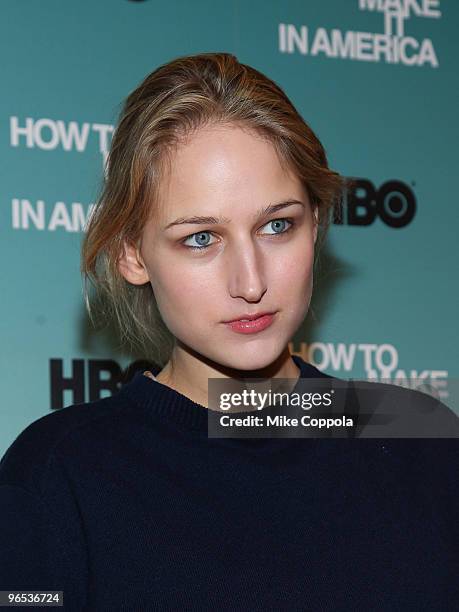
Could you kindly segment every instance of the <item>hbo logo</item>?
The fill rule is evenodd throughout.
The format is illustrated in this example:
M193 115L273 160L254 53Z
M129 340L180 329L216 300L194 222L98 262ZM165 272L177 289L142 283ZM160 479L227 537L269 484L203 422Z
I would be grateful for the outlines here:
M409 224L414 218L416 211L416 202L414 194L407 184L393 179L384 183L377 190L371 181L361 178L351 178L348 187L343 194L343 198L334 211L333 223L357 226L364 226L372 224L377 216L387 225L394 228L400 228Z

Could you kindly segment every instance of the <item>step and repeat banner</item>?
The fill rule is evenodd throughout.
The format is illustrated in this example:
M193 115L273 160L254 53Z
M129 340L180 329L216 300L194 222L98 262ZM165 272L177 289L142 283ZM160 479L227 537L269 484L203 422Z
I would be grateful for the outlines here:
M459 205L457 199L459 78L458 3L454 0L224 0L172 0L168 2L116 0L27 0L0 3L0 43L2 49L0 113L1 197L1 364L0 455L27 424L48 412L115 393L121 372L149 355L131 355L109 330L94 332L85 311L80 272L80 248L86 222L99 191L107 153L122 101L137 84L159 65L181 55L215 51L230 52L278 82L324 144L332 168L356 181L352 190L346 193L320 256L310 314L291 342L291 350L326 372L343 378L385 379L407 387L420 380L433 387L443 401L454 408L451 388L458 377L457 318L459 310L457 271Z

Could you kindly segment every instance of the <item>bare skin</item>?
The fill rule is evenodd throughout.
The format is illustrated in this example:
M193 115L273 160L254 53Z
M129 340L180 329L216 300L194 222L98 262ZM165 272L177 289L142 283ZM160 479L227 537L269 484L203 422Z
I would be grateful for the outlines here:
M131 283L140 285L150 282L163 320L176 340L170 360L156 377L157 381L170 387L201 405L208 407L208 378L281 378L298 379L300 373L290 354L288 343L307 315L312 292L314 247L317 235L316 213L311 206L306 189L297 176L280 161L272 144L254 133L235 125L219 125L200 128L172 153L170 170L161 183L160 209L154 210L143 231L140 248L125 243L125 252L119 263L120 273ZM224 322L258 312L275 312L273 324L261 332L245 335L234 332ZM220 223L190 223L167 226L180 218L196 216L216 217ZM258 215L260 210L279 202L287 205L269 214Z

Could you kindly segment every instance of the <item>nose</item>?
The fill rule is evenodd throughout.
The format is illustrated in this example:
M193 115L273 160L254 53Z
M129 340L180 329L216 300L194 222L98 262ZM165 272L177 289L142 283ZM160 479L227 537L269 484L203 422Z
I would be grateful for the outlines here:
M265 278L265 273L266 263L262 252L250 241L245 241L243 245L235 245L236 248L230 253L228 251L228 262L227 262L229 277L229 292L232 298L242 298L248 302L259 302L263 296L267 289Z

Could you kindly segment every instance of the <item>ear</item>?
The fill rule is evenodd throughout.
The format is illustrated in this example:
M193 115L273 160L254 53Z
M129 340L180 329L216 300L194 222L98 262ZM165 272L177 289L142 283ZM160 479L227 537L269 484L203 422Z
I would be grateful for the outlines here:
M142 285L146 283L150 280L146 266L140 253L140 249L131 243L124 241L124 251L117 264L119 271L126 280L132 284L138 285Z
M313 210L313 229L314 245L316 242L318 233L319 219L319 209L318 205L316 205Z

